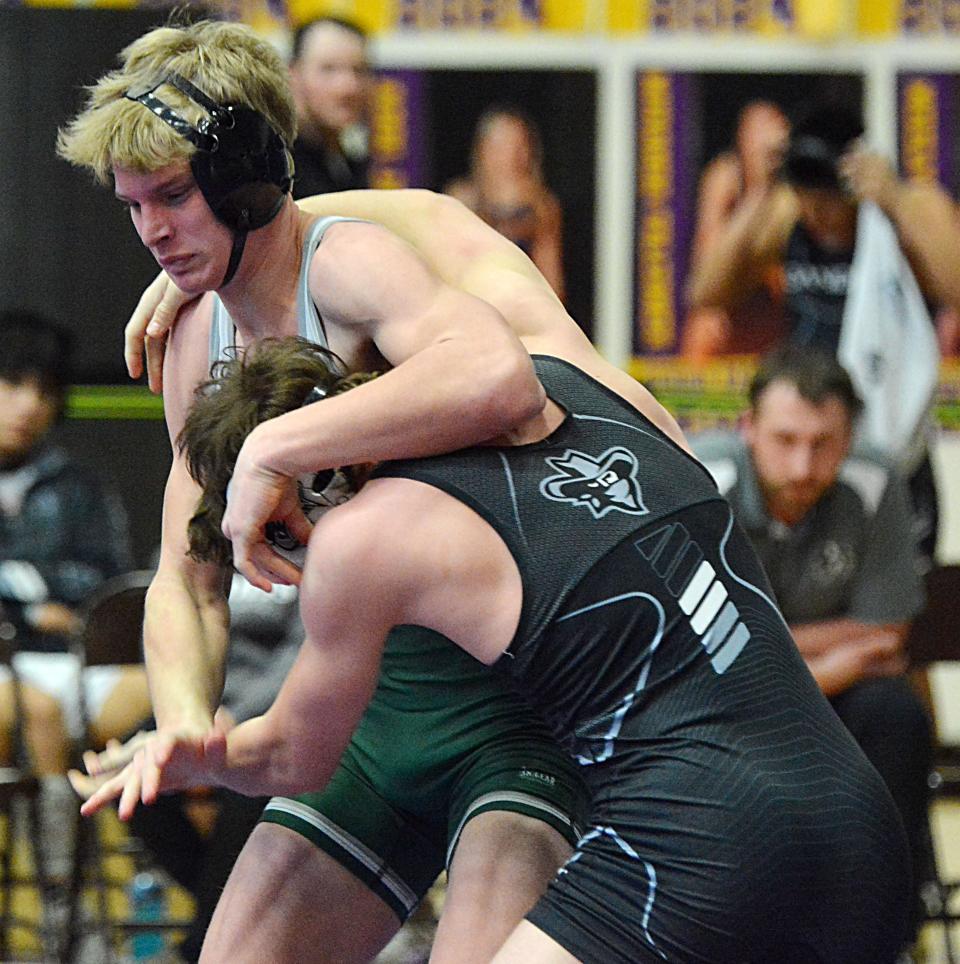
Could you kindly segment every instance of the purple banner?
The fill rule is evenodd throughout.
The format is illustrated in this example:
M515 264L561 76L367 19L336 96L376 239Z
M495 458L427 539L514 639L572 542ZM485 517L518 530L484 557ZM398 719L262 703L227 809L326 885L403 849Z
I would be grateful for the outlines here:
M637 355L676 354L680 343L683 313L682 287L686 275L693 232L696 183L695 159L700 111L696 77L686 73L669 74L652 70L637 73L637 121L636 192L635 331L634 348Z
M421 71L392 70L377 72L372 100L370 153L371 159L370 181L371 187L384 189L427 186L429 178L425 111L428 79Z

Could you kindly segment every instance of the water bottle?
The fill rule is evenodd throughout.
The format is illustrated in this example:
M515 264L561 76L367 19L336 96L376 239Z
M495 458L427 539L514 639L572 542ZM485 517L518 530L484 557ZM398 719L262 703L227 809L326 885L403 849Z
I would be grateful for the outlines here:
M133 920L141 924L161 920L165 913L165 892L161 881L150 871L142 871L135 874L128 887L128 896ZM165 950L166 944L163 933L159 930L138 929L133 931L130 940L131 959L135 961L149 961L159 958Z

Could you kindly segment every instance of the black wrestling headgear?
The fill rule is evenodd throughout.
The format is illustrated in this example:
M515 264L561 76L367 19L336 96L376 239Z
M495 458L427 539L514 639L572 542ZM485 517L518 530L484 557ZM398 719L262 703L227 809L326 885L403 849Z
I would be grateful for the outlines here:
M197 148L189 162L197 185L216 217L234 231L234 245L224 284L231 279L239 263L247 232L266 225L276 216L292 186L293 174L290 155L281 137L260 113L244 105L220 105L180 74L171 71L148 87L128 90L124 96L143 105ZM153 93L163 84L170 84L206 110L208 115L195 127Z

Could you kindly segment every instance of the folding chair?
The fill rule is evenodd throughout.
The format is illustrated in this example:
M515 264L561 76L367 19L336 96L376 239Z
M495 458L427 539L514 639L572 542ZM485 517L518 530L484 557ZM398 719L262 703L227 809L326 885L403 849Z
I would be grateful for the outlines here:
M913 622L906 646L913 665L925 671L931 663L960 661L960 565L945 565L932 570L926 578L926 607ZM958 958L953 946L951 928L960 923L960 880L945 879L937 865L936 852L931 839L929 859L933 879L924 883L923 894L927 921L942 924L946 964L957 964ZM933 796L960 799L960 747L936 741L934 745L934 761L928 780ZM928 706L935 721L935 707L929 693L929 682L924 671L920 683L926 692Z
M137 570L109 579L86 600L80 611L80 629L73 639L72 649L81 667L78 677L78 699L86 747L90 746L91 720L82 679L85 669L96 666L143 664L142 629L146 590L153 576L151 570ZM185 929L190 920L163 918L149 923L111 912L108 892L124 885L126 881L111 880L106 867L107 857L118 852L132 858L136 870L144 869L151 863L144 847L134 838L129 838L118 848L110 848L105 844L97 819L80 819L74 866L70 886L72 915L67 943L67 960L71 958L81 931L94 930L100 933L108 947L114 947L114 939L142 930ZM95 919L81 928L78 913L85 881L89 881L95 893Z
M0 768L0 812L6 825L6 839L0 857L0 960L8 960L10 956L10 938L13 930L20 929L36 932L40 943L42 960L59 959L57 934L52 931L46 910L53 902L52 888L47 877L44 858L40 844L40 819L39 808L40 782L34 770L24 734L25 714L21 682L12 660L16 649L17 629L0 604L0 665L5 666L10 676L13 707L11 740L12 758L10 766ZM27 825L27 839L33 866L33 875L23 882L35 885L40 901L40 916L38 921L24 917L13 910L14 879L13 868L13 850L20 824L25 816ZM26 806L16 806L21 800Z

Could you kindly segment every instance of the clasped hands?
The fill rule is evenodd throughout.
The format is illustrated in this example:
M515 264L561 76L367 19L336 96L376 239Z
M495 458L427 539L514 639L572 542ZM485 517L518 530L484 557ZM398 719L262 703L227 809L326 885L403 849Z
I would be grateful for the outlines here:
M228 711L222 708L217 713L211 726L205 730L193 728L140 732L125 742L109 741L103 752L87 751L82 755L86 772L74 769L68 775L73 789L84 801L80 811L85 817L93 814L119 798L118 815L123 822L130 819L139 803L152 804L160 794L222 784L226 771L227 735L235 724Z

